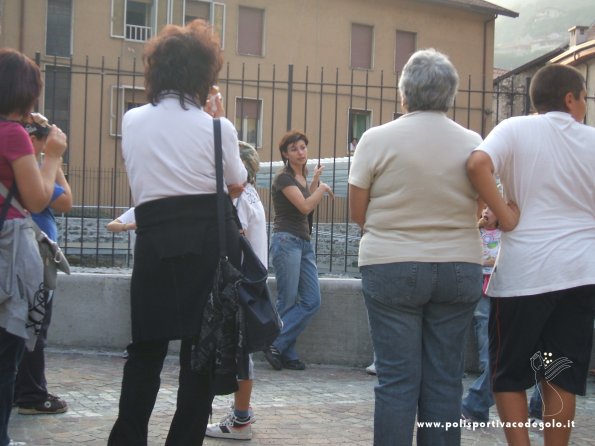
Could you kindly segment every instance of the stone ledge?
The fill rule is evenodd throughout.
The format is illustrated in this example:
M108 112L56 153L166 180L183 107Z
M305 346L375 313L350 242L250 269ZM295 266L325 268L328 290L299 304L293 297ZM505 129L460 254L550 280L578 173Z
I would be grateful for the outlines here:
M80 348L123 350L130 340L130 310L129 305L130 273L87 273L60 274L48 340L51 346L64 346ZM352 366L367 366L372 360L372 348L368 327L367 314L361 290L361 280L349 278L320 278L322 301L320 310L314 317L298 341L297 348L303 360L312 363ZM477 351L473 332L470 328L466 349L466 371L476 371L478 367ZM273 276L268 280L273 296L276 291L275 280ZM179 351L179 343L172 343L170 349L172 353ZM595 364L595 342L590 363ZM395 340L397 348L399 340Z

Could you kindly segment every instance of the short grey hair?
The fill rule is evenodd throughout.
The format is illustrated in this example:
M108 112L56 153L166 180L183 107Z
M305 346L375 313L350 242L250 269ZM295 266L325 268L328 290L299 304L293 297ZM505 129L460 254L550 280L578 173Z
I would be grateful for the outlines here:
M458 88L459 78L455 68L446 55L431 48L415 52L410 58L404 67L399 83L399 89L401 96L404 100L408 113L419 110L446 111L453 105Z

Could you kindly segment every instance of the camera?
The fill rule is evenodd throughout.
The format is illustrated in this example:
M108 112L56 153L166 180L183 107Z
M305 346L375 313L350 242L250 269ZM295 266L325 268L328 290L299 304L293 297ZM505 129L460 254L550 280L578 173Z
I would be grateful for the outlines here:
M48 119L40 113L31 113L30 116L31 122L24 122L23 125L25 129L29 135L33 135L40 139L47 137L50 132L51 128Z

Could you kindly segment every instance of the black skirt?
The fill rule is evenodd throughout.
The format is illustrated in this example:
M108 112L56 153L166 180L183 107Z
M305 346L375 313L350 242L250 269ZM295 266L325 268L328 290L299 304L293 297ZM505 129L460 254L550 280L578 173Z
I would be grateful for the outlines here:
M216 194L164 198L141 204L135 208L137 231L131 287L131 306L132 338L133 342L162 339L179 339L195 336L199 333L203 310L213 282L213 277L219 255L218 244L218 226L216 212ZM233 264L239 265L239 231L231 199L225 199L227 253Z

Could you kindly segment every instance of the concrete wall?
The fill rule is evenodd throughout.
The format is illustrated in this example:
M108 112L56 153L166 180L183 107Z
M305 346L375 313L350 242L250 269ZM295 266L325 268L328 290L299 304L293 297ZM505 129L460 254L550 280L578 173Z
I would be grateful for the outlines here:
M130 310L129 306L130 274L75 273L69 276L60 273L53 309L52 324L49 331L49 345L54 346L115 350L123 350L130 341ZM373 353L368 327L367 316L359 279L341 278L321 278L322 306L298 341L297 349L304 361L314 363L359 366L367 365L371 362ZM473 333L470 328L466 348L466 370L477 371L477 350ZM275 281L273 277L269 281L273 297L276 293ZM180 345L176 342L170 346L171 353L177 352ZM595 342L591 365L595 365ZM395 339L395 346L406 341Z
M130 274L112 274L76 273L69 276L60 274L49 335L49 345L118 350L123 349L130 341L130 309L129 304ZM297 347L304 361L318 363L352 365L367 365L372 359L372 348L368 328L366 311L361 292L361 284L359 279L321 279L322 303L321 309L313 318L309 326L299 339ZM275 294L275 279L269 279L271 290ZM177 344L172 344L172 352L177 351Z

